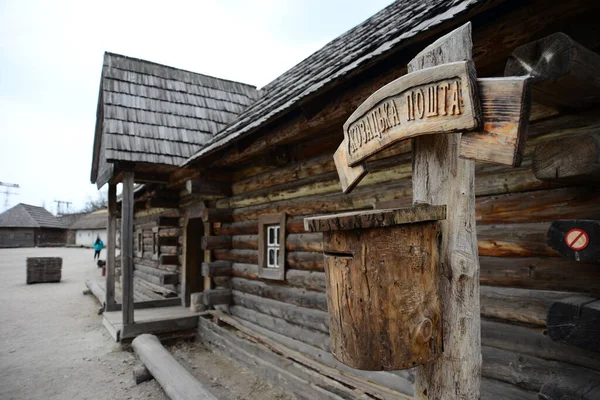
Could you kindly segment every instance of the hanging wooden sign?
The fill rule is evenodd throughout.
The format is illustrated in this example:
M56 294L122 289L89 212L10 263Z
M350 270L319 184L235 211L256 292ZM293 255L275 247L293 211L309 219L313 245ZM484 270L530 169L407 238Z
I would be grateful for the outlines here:
M402 76L373 93L351 116L344 125L344 132L347 148L346 153L348 165L353 166L399 141L427 134L476 130L481 124L481 112L476 91L477 86L475 69L472 62L456 62L422 70Z

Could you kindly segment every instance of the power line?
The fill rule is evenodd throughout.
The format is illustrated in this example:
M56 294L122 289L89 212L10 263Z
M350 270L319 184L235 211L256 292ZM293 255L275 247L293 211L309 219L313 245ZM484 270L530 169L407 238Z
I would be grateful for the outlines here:
M69 213L69 209L72 203L73 202L59 200L55 200L53 201L57 204L56 215L58 216ZM63 209L63 206L65 206L65 209Z
M8 210L10 197L12 195L18 195L18 193L16 192L11 192L10 190L11 188L18 189L21 187L17 184L14 184L10 183L0 182L0 187L5 187L4 191L0 191L0 193L5 195L4 208Z

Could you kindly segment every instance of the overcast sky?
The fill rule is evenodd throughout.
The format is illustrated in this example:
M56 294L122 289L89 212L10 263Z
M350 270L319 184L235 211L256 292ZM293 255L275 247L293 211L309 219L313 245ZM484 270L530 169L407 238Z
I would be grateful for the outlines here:
M218 77L247 83L262 87L327 43L389 4L391 0L262 0L130 1L124 0L86 1L0 0L0 182L20 184L19 195L11 196L9 207L21 202L36 205L44 205L52 212L56 211L54 200L72 201L72 210L82 208L89 196L97 196L95 185L90 184L90 171L97 99L104 51L109 51ZM0 212L5 209L4 194L0 194Z

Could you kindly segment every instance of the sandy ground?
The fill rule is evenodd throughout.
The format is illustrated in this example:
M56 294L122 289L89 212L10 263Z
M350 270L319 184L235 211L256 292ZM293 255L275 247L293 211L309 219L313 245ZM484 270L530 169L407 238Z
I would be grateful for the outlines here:
M138 363L133 353L121 349L120 345L112 341L101 322L101 317L96 313L98 306L93 297L81 295L86 277L99 279L100 270L94 266L92 250L71 248L36 248L32 249L0 249L0 362L0 399L30 400L39 399L168 399L160 387L154 380L135 386L130 370ZM195 343L179 343L170 348L171 352L207 387L218 397L224 399L278 399L285 400L293 398L259 378L251 372L229 359L214 353ZM25 285L25 258L37 256L63 257L62 282L54 283Z

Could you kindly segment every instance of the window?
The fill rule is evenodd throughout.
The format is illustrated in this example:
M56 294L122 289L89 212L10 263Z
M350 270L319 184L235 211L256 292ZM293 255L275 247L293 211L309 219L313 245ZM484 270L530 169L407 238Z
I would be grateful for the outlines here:
M159 228L155 226L152 230L152 244L153 254L152 256L153 260L158 260L160 255L159 236Z
M143 235L141 230L137 231L137 257L141 258L142 256L143 258Z
M279 255L279 233L280 229L279 225L266 225L267 233L267 268L279 268L279 261L278 263Z
M286 214L279 214L263 215L259 217L259 276L266 279L279 280L284 280L285 276L285 234Z

